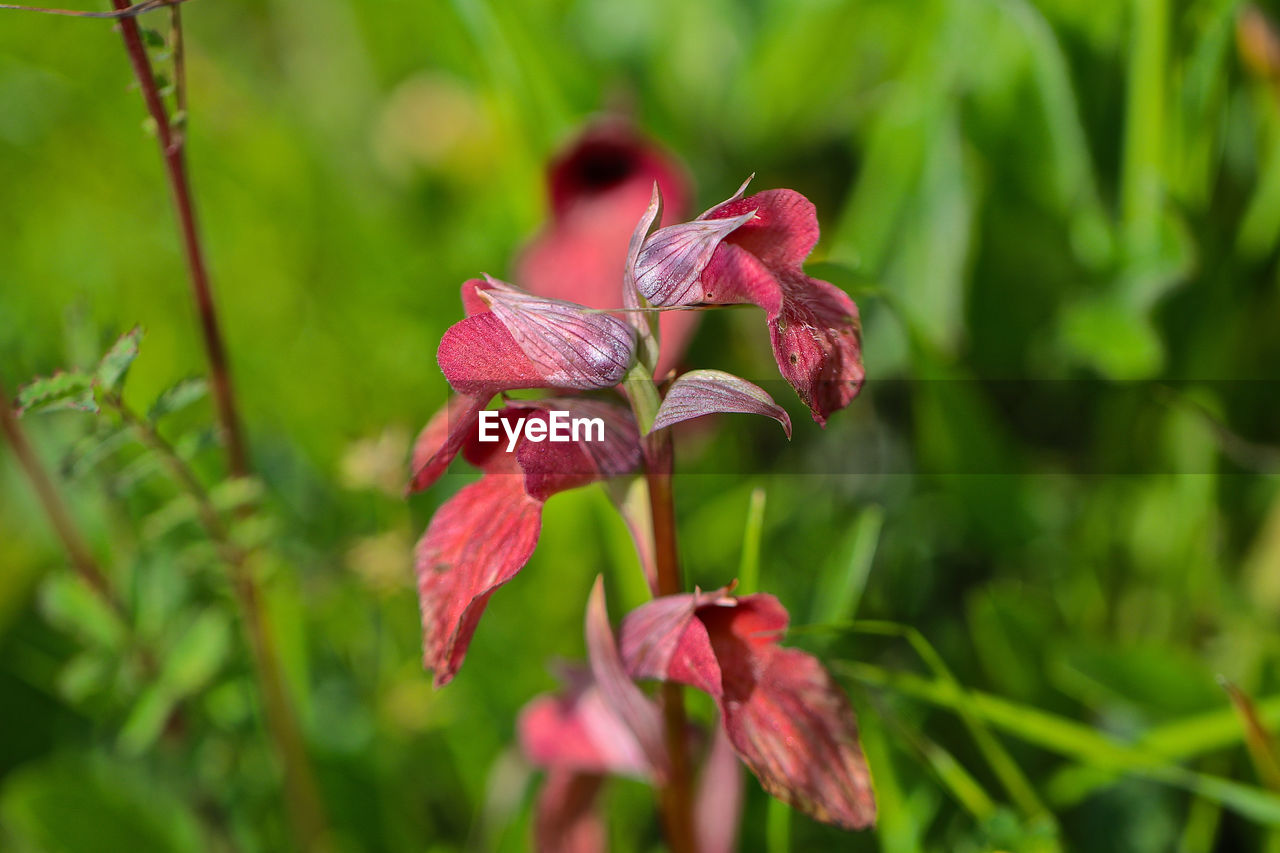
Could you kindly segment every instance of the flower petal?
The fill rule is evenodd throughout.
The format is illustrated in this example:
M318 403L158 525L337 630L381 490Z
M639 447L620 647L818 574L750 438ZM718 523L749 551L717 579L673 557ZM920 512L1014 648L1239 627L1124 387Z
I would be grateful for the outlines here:
M692 221L662 228L647 239L635 262L634 275L637 289L655 306L681 306L705 302L700 277L718 246L732 231L750 220L755 215L752 210L734 217Z
M537 296L490 278L490 289L477 290L479 297L488 303L494 316L498 318L530 361L540 368L547 386L582 390L610 387L620 382L634 360L636 338L634 330L627 324L607 314L593 313L577 304Z
M737 837L742 815L744 792L742 767L734 748L722 725L716 723L709 750L698 784L694 809L694 824L700 853L733 853L737 848Z
M820 231L815 207L805 196L791 189L774 189L760 192L745 198L737 196L703 214L706 220L733 219L748 211L754 212L754 216L734 231L728 241L744 248L772 269L800 268L817 243Z
M605 700L599 688L585 675L562 696L542 695L529 702L521 712L517 725L521 748L530 763L549 769L567 769L579 772L623 775L639 779L651 779L654 771L635 736L629 727Z
M597 688L608 706L626 725L642 749L657 781L660 785L669 773L662 716L659 709L635 684L624 670L609 621L604 595L603 578L598 576L592 590L587 609L585 625L586 642L591 669Z
M424 640L424 666L434 671L437 688L449 682L457 672L489 597L497 588L511 579L526 563L534 550L540 530L542 502L525 493L522 477L506 474L490 474L461 490L438 510L416 548L416 567Z
M750 302L765 309L774 355L780 371L810 410L815 421L824 425L829 414L849 404L861 389L865 376L861 356L861 328L857 307L845 292L827 282L812 278L795 268L770 269L759 258L735 243L722 244L703 274L704 287L719 304Z
M681 375L668 390L656 415L652 428L656 430L708 414L733 412L763 415L778 420L789 438L792 431L790 417L765 391L752 383L728 373L716 370L695 370Z
M411 494L426 489L442 476L455 456L466 442L486 403L485 399L466 396L454 396L444 408L437 412L419 434L413 446L411 466L412 476L407 491Z

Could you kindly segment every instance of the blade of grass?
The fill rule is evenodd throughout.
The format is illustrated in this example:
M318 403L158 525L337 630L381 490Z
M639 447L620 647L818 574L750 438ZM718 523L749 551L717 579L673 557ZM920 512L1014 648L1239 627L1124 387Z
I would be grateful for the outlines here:
M844 549L837 553L848 554L848 558L832 564L820 579L810 611L813 622L819 624L853 619L856 615L878 545L885 512L879 506L871 505L862 511L853 525Z
M1139 747L1120 743L1086 725L1028 706L972 690L964 697L957 695L952 684L907 673L895 673L870 664L836 661L831 666L864 684L887 688L922 701L959 712L963 704L977 718L1019 739L1048 751L1074 759L1099 772L1129 774L1176 787L1210 799L1239 814L1263 824L1280 826L1280 797L1259 788L1169 764L1165 759Z
M1261 720L1250 697L1232 683L1222 679L1221 684L1228 695L1243 728L1245 743L1260 780L1272 791L1280 790L1280 761L1277 756L1274 739Z
M863 714L859 720L859 735L873 778L877 807L876 833L883 853L918 853L924 849L920 837L925 827L918 825L893 766L889 745L879 714Z
M766 505L766 491L758 486L751 493L748 506L743 538L743 542L738 574L738 588L743 595L755 592L759 587L759 573L761 542L764 513Z

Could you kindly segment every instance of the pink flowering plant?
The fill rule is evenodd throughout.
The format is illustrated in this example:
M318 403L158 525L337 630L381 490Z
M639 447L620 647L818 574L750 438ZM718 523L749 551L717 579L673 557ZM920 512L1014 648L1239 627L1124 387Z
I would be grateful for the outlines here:
M741 802L740 766L745 766L768 793L820 821L853 830L872 825L876 807L854 713L845 693L815 656L783 644L789 617L779 600L768 594L735 595L733 580L713 592L686 589L678 559L673 484L673 426L708 414L743 413L771 416L791 437L791 419L766 391L738 376L712 369L677 370L700 311L740 303L762 308L778 369L820 426L855 399L864 381L858 308L844 291L803 271L820 232L814 205L792 189L773 189L746 196L747 181L732 197L691 220L662 223L663 194L682 205L687 192L682 175L655 153L621 179L607 173L610 158L629 156L625 132L608 127L591 132L552 172L553 223L519 262L523 288L486 276L462 285L463 318L444 333L437 361L456 397L425 427L414 446L410 492L431 488L458 455L483 474L440 506L417 544L415 556L426 665L441 688L456 676L491 597L526 565L538 543L543 505L552 495L599 481L607 483L632 533L652 599L612 626L599 579L585 608L586 666L564 671L562 693L532 698L518 721L519 740L528 759L547 773L535 811L535 841L542 850L592 850L604 847L605 831L594 804L607 776L639 778L655 787L666 839L673 850L728 850L734 846ZM684 705L685 687L707 694L718 711L705 729L691 722ZM514 400L506 394L519 389L545 389L546 397ZM578 179L596 172L604 171L603 188Z

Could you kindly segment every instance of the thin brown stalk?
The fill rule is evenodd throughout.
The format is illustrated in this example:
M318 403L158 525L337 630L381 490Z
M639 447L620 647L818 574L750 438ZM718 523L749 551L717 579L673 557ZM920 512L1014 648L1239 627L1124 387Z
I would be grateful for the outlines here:
M661 691L665 738L671 769L669 781L659 792L659 803L668 842L674 853L695 853L697 848L692 811L693 798L691 770L687 747L687 719L682 688L675 684L664 684ZM648 436L646 471L655 543L655 560L658 595L675 595L683 591L678 552L672 483L672 450L669 430L661 430Z
M188 0L146 0L120 8L113 12L73 10L4 3L0 5L0 10L22 11L61 16L97 19L121 20L135 17L143 13L168 6L173 7Z
M123 608L115 597L104 573L81 536L60 496L29 443L12 409L12 404L4 389L0 385L0 428L16 457L66 552L73 569L118 614L123 614Z
M227 356L212 294L212 289L196 224L193 201L185 163L184 133L176 133L153 72L137 21L131 17L120 21L119 27L148 111L154 123L165 167L200 325L210 371L211 390L226 445L229 470L232 476L245 476L248 471L247 455L233 390ZM130 8L126 0L111 0L119 12Z

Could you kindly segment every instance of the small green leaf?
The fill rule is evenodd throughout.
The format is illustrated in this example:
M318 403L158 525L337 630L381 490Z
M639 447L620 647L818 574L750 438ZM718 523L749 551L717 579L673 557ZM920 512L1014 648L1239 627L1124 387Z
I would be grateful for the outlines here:
M60 672L57 679L58 691L73 703L80 703L101 690L107 684L111 671L108 658L96 653L82 653L71 660Z
M173 646L165 660L160 681L175 698L181 698L203 688L217 673L227 658L231 645L231 626L226 615L218 610L211 608L206 610L192 623Z
M134 705L118 736L118 745L122 752L129 755L138 755L148 749L161 735L174 707L175 699L163 685L154 684L147 687Z
M19 390L16 399L18 415L34 411L75 410L93 412L98 412L99 408L94 396L92 377L78 371L56 373L49 377L38 378Z
M157 31L153 29L142 27L140 30L143 40L148 47L158 48L166 46L167 42L163 35Z
M126 634L125 627L107 604L80 578L71 574L59 573L51 577L42 590L40 604L45 617L55 626L81 638L88 643L111 649L120 649Z
M203 398L207 393L207 382L201 377L191 377L179 381L161 392L148 411L148 419L155 421L180 410Z
M113 393L119 390L130 366L139 353L139 343L143 333L141 327L136 326L118 339L101 359L95 371L95 380L104 391Z

